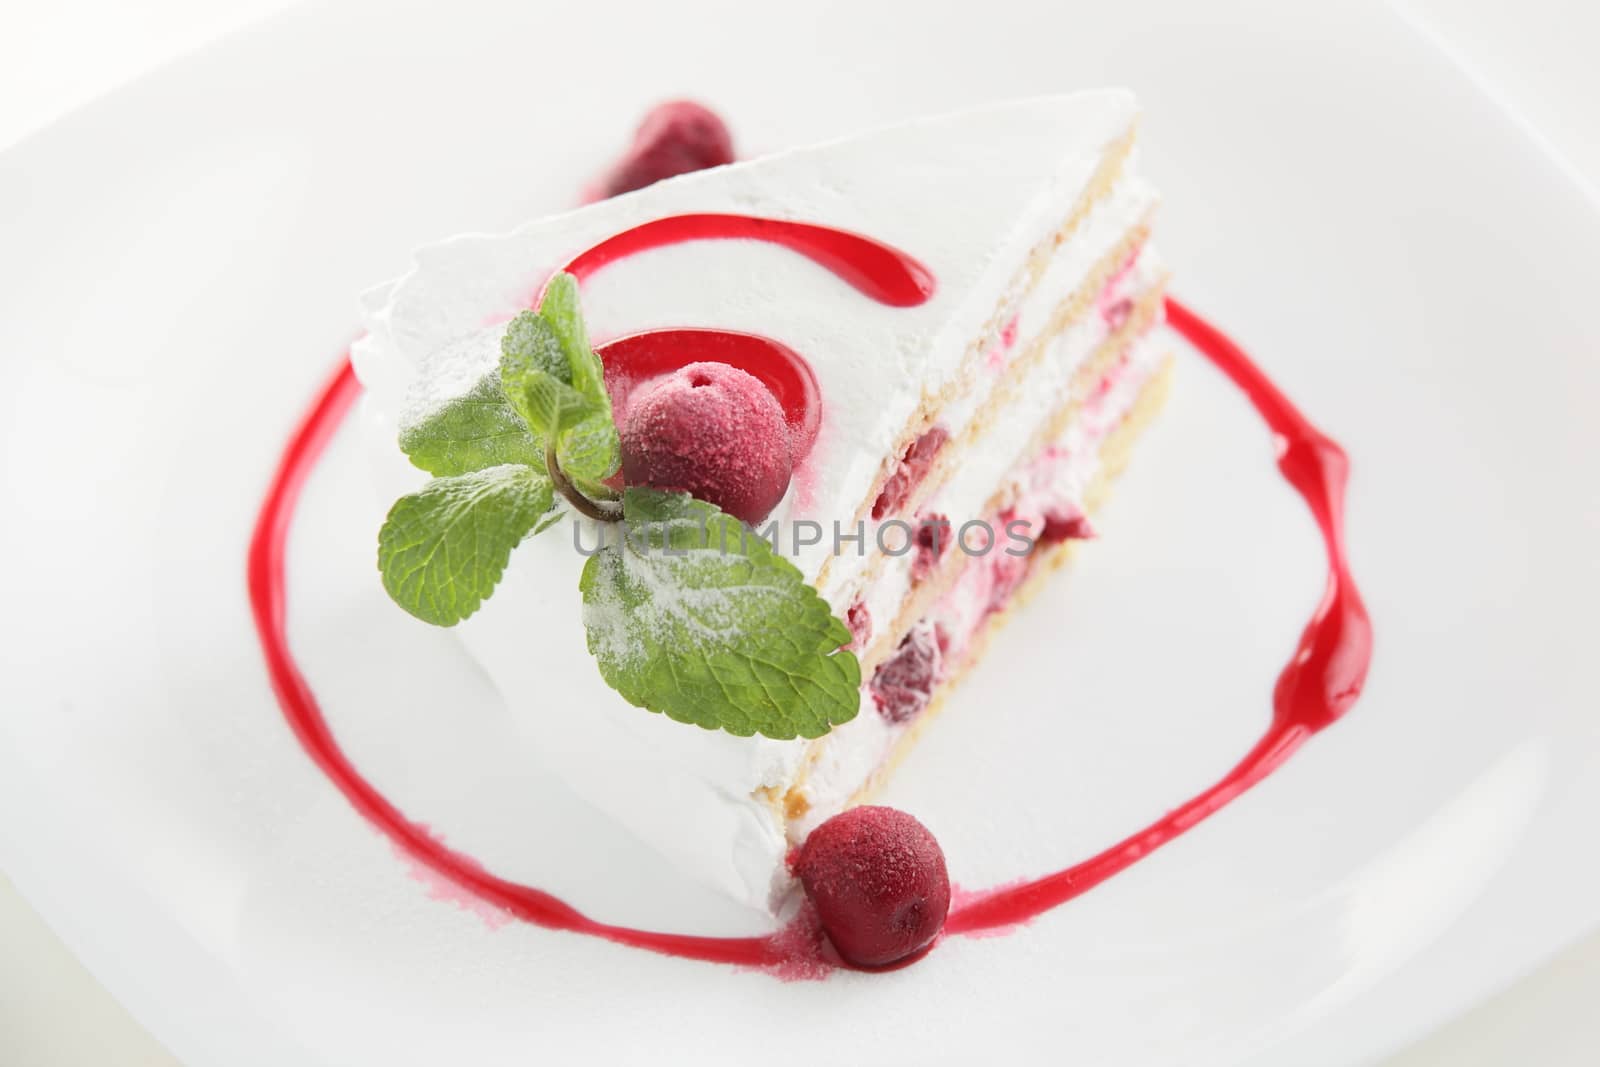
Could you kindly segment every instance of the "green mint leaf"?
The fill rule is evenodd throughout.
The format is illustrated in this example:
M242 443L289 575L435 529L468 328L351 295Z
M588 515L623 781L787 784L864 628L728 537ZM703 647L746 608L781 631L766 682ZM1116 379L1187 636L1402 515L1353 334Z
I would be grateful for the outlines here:
M384 586L396 603L418 618L440 626L451 626L473 614L499 581L512 551L552 508L553 486L542 471L518 464L507 464L432 481L421 490L403 497L391 509L379 535L379 565Z
M610 492L602 483L617 471L620 461L620 446L604 381L602 363L591 347L581 311L577 279L571 273L559 272L548 282L538 313L549 325L560 343L570 375L565 381L595 404L595 410L561 435L558 442L558 459L563 469L582 491L591 496L609 496Z
M569 370L569 376L563 380L583 393L609 405L604 386L602 364L590 345L580 305L578 283L575 276L567 272L559 272L550 279L539 309L539 316L549 324L560 342Z
M416 466L438 476L423 489L400 499L389 513L379 535L379 565L386 591L408 612L435 625L452 625L471 615L494 590L517 544L559 522L562 512L552 508L555 490L546 444L553 441L556 463L578 490L592 500L615 498L604 482L620 467L620 449L600 361L590 346L581 311L576 278L563 272L552 278L538 312L524 311L510 322L502 336L499 368L478 380L470 390L400 428L400 446Z
M450 400L421 419L400 426L399 445L415 466L438 477L463 474L510 462L543 467L543 443L530 433L525 423L503 394L498 371L483 376L466 394Z
M630 487L624 493L625 524L611 528L605 546L586 561L581 581L588 646L608 684L631 703L679 721L743 736L759 733L772 738L818 737L855 716L859 706L860 666L853 653L843 650L851 634L793 564L732 516L690 496Z
M602 411L599 404L545 368L546 342L559 350L559 343L547 323L536 317L530 321L537 324L518 331L519 346L512 347L512 333L508 330L503 347L500 369L502 390L512 406L534 432L545 438L559 435L588 417ZM546 340L532 340L542 333Z
M566 385L573 385L572 370L562 338L548 320L536 312L525 310L517 315L508 325L501 344L503 370L508 359L529 370L542 370Z
M614 491L604 485L605 480L616 472L620 464L620 443L611 414L609 410L588 416L563 434L558 445L558 459L562 468L577 486L593 499L614 497Z
M535 433L546 438L557 435L601 410L605 399L581 391L573 386L572 373L561 338L547 320L532 312L523 312L512 321L502 339L500 374L502 389L509 402Z

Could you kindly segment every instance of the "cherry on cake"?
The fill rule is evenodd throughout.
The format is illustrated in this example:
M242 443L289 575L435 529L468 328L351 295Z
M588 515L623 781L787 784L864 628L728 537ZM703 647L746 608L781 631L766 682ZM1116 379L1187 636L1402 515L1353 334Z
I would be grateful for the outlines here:
M451 624L555 772L686 873L757 909L775 909L795 883L785 859L820 824L878 791L1011 609L1094 529L1091 518L1165 390L1167 358L1151 329L1161 319L1166 272L1147 241L1157 195L1138 171L1135 99L1123 91L1101 91L999 104L652 182L674 164L673 128L704 132L701 115L677 115L678 127L641 130L640 167L611 176L603 191L636 189L499 235L465 235L420 250L411 271L365 298L367 334L352 350L377 477L397 503L382 538L384 580L401 605L431 622ZM680 540L692 528L716 535L721 552ZM723 131L702 164L732 154Z

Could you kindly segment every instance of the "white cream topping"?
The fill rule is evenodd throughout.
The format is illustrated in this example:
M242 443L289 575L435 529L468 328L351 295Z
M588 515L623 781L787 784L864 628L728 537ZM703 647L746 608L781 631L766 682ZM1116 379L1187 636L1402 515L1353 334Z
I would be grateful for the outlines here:
M548 275L582 250L642 222L684 212L715 211L794 219L852 230L902 249L931 268L938 290L919 308L895 308L875 303L812 262L775 246L749 241L704 241L648 251L606 268L584 283L585 314L596 342L657 326L708 326L769 335L802 353L818 376L823 404L821 432L773 519L849 522L924 395L937 393L957 378L967 349L999 306L1031 250L1060 226L1108 151L1127 135L1137 111L1128 92L1105 91L1021 101L905 124L862 136L678 178L497 236L467 235L421 249L410 273L365 295L367 331L352 356L367 393L361 406L377 482L384 496L398 496L424 481L395 447L396 426L494 365L501 324L529 303ZM739 738L689 727L625 704L598 676L579 625L577 523L570 521L520 546L493 598L456 631L530 731L553 770L687 873L756 908L768 909L784 886L785 835L778 813L753 793L762 786L780 791L795 779L807 743ZM812 779L819 790L858 785L887 749L891 732L867 702L855 720L833 731ZM1149 209L1149 193L1139 182L1125 182L1082 232L1084 242L1123 233ZM1098 257L1076 239L1062 249L1042 301L1058 302ZM813 580L832 547L826 538L795 560ZM1015 457L1015 450L992 471L981 501Z

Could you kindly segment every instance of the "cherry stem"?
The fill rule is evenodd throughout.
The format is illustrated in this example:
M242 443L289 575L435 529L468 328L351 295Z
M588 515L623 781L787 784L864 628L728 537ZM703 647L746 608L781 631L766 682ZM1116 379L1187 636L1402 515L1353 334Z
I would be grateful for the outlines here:
M621 503L613 500L596 501L589 498L573 483L560 466L553 437L547 442L545 456L547 468L556 489L578 512L596 521L619 522L624 515Z

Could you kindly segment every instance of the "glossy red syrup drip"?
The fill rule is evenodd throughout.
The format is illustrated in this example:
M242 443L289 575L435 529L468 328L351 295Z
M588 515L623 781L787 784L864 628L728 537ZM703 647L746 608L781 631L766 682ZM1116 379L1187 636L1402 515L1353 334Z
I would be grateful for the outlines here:
M729 364L754 376L768 388L784 412L792 442L792 455L797 459L808 454L821 425L820 387L808 363L794 350L770 338L747 333L701 328L678 328L647 331L618 338L597 347L619 426L624 421L628 396L638 384L672 372L693 361L711 361Z
M1306 739L1344 714L1360 693L1371 655L1371 629L1345 557L1342 520L1346 459L1339 447L1309 424L1235 344L1179 304L1168 301L1171 323L1245 391L1276 436L1281 472L1306 500L1325 537L1329 563L1328 590L1275 690L1273 722L1264 737L1223 780L1156 823L1085 862L1050 875L971 896L950 914L945 933L974 933L1017 925L1088 890L1203 820L1272 772ZM288 644L284 564L286 540L303 485L361 389L347 359L321 391L289 441L270 484L249 545L247 578L253 616L272 685L288 724L312 760L359 813L420 864L486 903L526 922L678 957L762 968L797 976L816 976L828 966L819 952L814 917L806 916L771 936L729 938L680 935L599 923L547 892L496 877L471 857L442 845L423 825L412 821L365 779L339 745Z
M813 224L732 214L683 214L650 221L606 239L573 259L565 268L582 282L609 264L641 252L684 242L711 239L747 239L777 244L813 260L873 300L895 307L912 307L924 303L936 289L932 273L917 260L896 248L854 233Z
M911 307L927 302L936 288L932 273L919 261L896 248L851 232L806 223L732 214L687 214L652 220L608 238L577 256L564 267L582 283L609 265L640 252L700 240L746 239L775 244L811 259L869 298L894 307ZM821 398L814 373L801 355L777 340L747 333L706 328L671 328L640 332L598 347L612 401L619 418L625 413L628 394L637 385L696 361L721 361L740 368L765 383L783 407L793 439L792 455L796 464L808 454L821 424Z
M1360 696L1372 653L1372 627L1346 558L1343 513L1349 459L1339 445L1312 425L1235 343L1176 300L1167 298L1167 321L1245 393L1273 434L1280 472L1303 498L1321 530L1329 567L1324 595L1276 685L1270 727L1243 759L1220 781L1149 826L1087 860L1053 874L971 895L948 916L947 934L974 933L1016 926L1089 890L1203 821L1272 773L1309 738L1341 717Z

